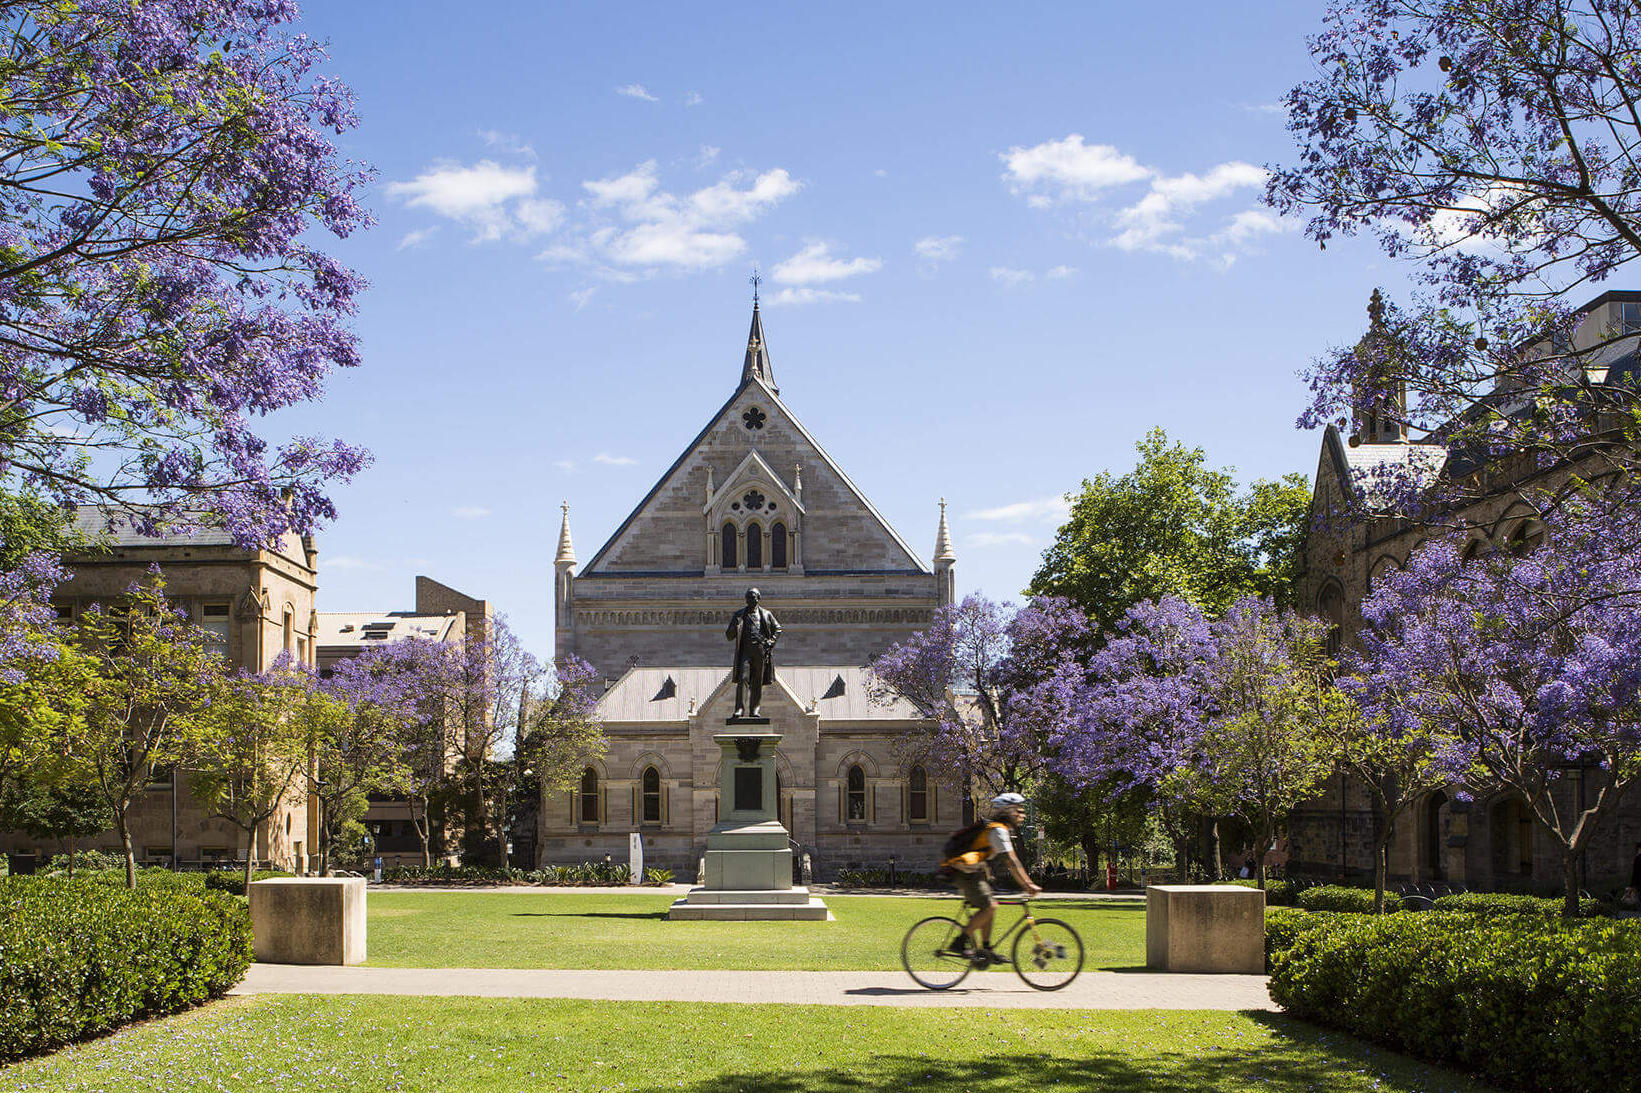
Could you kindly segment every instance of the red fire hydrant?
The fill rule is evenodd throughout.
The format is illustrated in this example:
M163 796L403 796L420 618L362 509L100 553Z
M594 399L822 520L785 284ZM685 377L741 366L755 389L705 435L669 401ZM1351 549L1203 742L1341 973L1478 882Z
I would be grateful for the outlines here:
M1106 873L1106 886L1107 890L1114 890L1118 885L1118 873L1115 864L1108 862Z

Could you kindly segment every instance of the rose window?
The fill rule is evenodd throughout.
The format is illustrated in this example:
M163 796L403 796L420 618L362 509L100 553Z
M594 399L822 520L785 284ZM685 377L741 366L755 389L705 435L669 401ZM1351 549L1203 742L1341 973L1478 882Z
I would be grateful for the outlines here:
M752 490L743 496L742 503L750 510L757 510L763 507L766 498L758 490Z
M766 413L757 407L751 407L742 414L743 422L748 430L758 430L763 428L767 419Z

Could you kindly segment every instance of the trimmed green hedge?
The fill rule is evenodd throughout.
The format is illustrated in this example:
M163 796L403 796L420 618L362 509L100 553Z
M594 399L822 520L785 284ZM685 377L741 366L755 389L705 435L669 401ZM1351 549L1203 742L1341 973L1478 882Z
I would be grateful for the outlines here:
M1439 897L1433 902L1436 910L1459 911L1488 916L1501 915L1529 915L1556 918L1562 915L1563 903L1562 898L1545 898L1519 894L1497 893L1464 893ZM1600 912L1599 901L1588 897L1580 899L1579 912L1582 917L1592 917Z
M1339 1029L1426 1060L1470 1070L1503 1087L1549 1093L1634 1088L1634 1061L1641 1056L1641 923L1598 920L1571 922L1521 915L1491 916L1435 911L1422 914L1332 916L1329 921L1301 931L1271 960L1271 997L1295 1016Z
M1371 914L1374 910L1374 890L1332 885L1325 885L1308 888L1298 894L1297 901L1298 906L1308 911L1346 912ZM1386 912L1398 909L1398 897L1387 891L1386 900Z
M1295 891L1292 882L1282 879L1267 878L1265 892L1266 907L1283 906L1293 906L1295 902ZM1227 882L1241 887L1258 888L1257 880L1249 879L1234 879Z
M204 874L204 886L209 890L221 891L240 896L246 896L246 886L243 872L239 870L233 871L215 871ZM273 878L293 876L290 872L281 870L258 870L253 873L252 882Z
M135 891L101 881L31 876L0 879L0 1030L0 1064L110 1031L135 1019L178 1011L222 994L239 981L252 959L251 928L247 904L226 894L205 891L199 883L146 878Z
M1295 907L1276 907L1267 909L1265 917L1265 954L1268 968L1274 956L1290 948L1298 936L1324 926L1338 916L1328 912L1308 912Z

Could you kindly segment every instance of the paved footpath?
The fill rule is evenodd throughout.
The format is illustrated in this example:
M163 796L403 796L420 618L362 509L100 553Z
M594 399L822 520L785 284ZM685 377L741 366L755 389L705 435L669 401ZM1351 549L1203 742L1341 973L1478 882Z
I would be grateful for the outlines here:
M921 989L903 973L835 971L685 971L410 968L307 966L257 963L231 993L369 994L661 1001L998 1008L1275 1010L1262 975L1207 975L1086 971L1067 988L1054 992L1033 991L1009 970L973 973L956 989L940 992Z

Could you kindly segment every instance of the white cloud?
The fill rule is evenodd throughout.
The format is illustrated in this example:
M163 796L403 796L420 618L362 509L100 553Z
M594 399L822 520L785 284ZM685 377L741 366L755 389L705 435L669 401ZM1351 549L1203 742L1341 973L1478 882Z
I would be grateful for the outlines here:
M1030 545L1035 541L1031 535L1021 532L978 532L962 536L961 540L966 547L981 548L1012 545Z
M916 241L913 246L914 253L932 267L954 259L958 256L965 238L957 234L944 236L927 236Z
M426 242L437 233L439 227L435 226L411 231L405 234L400 240L395 249L400 250L417 247Z
M1138 202L1119 211L1114 222L1120 230L1110 243L1126 251L1159 251L1186 258L1197 255L1197 243L1182 237L1184 227L1183 218L1204 203L1225 197L1240 190L1262 186L1267 178L1263 168L1237 161L1216 165L1202 176L1190 173L1153 179L1149 192Z
M638 461L632 457L611 455L607 453L601 452L594 456L592 461L596 463L613 466L628 466L635 465Z
M486 129L476 132L485 146L506 154L518 155L532 161L537 160L537 154L531 145L523 140L519 135L492 129Z
M588 303L597 290L596 286L591 286L573 291L568 295L576 311L582 310Z
M383 566L359 557L347 555L337 555L335 556L321 559L323 565L332 569L369 571L370 570L380 570Z
M714 162L722 152L720 147L703 144L700 148L694 164L700 168L704 168Z
M826 242L810 242L798 252L773 267L770 274L775 281L795 285L805 285L830 282L877 271L883 265L880 259L863 257L850 259L833 257Z
M468 520L482 519L493 514L491 509L481 506L457 506L451 510L451 515L459 519Z
M1203 172L1170 173L1143 164L1113 146L1086 144L1082 135L1074 133L1061 140L1014 147L1001 157L1007 166L1003 177L1012 192L1025 198L1027 205L1041 209L1070 203L1095 204L1109 192L1144 181L1149 183L1145 193L1113 213L1092 213L1096 222L1108 222L1114 231L1104 242L1122 251L1165 254L1188 262L1207 256L1228 267L1239 250L1250 249L1258 237L1289 229L1276 217L1256 209L1238 215L1216 232L1199 223L1204 207L1266 184L1266 171L1239 159L1217 164Z
M989 272L993 281L1008 287L1014 287L1030 282L1035 279L1035 274L1029 270L1007 267L994 266L990 268Z
M1276 115L1286 113L1287 109L1281 102L1268 102L1266 103L1242 103L1238 104L1241 110L1252 113Z
M1045 272L1045 278L1050 279L1063 279L1074 275L1079 271L1076 267L1065 265L1056 265Z
M659 98L651 94L643 85L636 83L631 83L615 88L615 94L648 102L660 102Z
M833 302L860 302L862 298L859 294L834 290L818 289L811 287L785 287L765 300L773 306Z
M532 198L520 201L514 206L514 214L519 224L523 226L527 234L546 234L556 229L563 221L566 209L560 202L550 199Z
M1126 154L1109 145L1085 145L1082 135L1074 133L1059 141L1049 141L1030 147L1015 146L1000 156L1007 167L1003 176L1014 193L1027 195L1034 205L1056 200L1093 200L1102 190L1143 180L1154 173Z
M1030 520L1044 520L1059 522L1070 512L1070 504L1063 495L1055 495L1011 503L997 507L968 513L966 518L986 521L1019 522Z
M542 225L557 224L551 211L558 203L534 198L537 186L534 167L508 167L489 160L482 160L470 166L446 162L435 164L408 182L390 182L386 188L388 197L402 199L407 206L427 209L472 228L475 241L493 241L508 235L527 236L551 229Z
M594 222L587 225L578 252L559 251L542 255L552 260L602 261L607 267L648 269L704 269L724 264L745 251L747 242L731 229L754 220L802 187L785 169L777 168L755 175L736 170L718 182L682 196L661 189L657 164L651 159L624 175L582 183L588 197L584 204L594 215ZM614 223L596 221L597 216L613 217Z
M689 91L686 95L683 101L686 107L692 107L700 105L704 102L703 97L696 91Z

